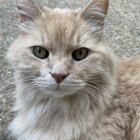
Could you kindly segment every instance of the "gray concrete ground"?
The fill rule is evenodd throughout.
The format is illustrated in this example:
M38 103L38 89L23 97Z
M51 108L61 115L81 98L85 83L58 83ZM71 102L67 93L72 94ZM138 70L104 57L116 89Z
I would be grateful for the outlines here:
M117 55L123 58L140 54L140 0L110 0L110 6L108 15L105 23L104 36L104 37L110 45L116 54ZM15 87L13 83L12 73L13 73L11 69L9 67L5 59L5 54L8 47L12 42L17 35L18 34L18 30L17 25L19 22L19 18L16 7L15 2L16 4L15 0L0 0L0 140L12 140L12 138L8 138L8 134L9 135L6 131L7 129L7 125L12 118L13 118L14 114L10 111L14 101L14 89ZM89 0L54 0L44 0L43 2L50 6L51 7L57 7L55 6L62 7L72 7L70 8L84 6Z

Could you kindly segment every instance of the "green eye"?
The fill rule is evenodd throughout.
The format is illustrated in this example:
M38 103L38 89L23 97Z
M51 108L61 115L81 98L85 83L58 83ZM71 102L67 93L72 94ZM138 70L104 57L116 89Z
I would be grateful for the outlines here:
M49 52L45 49L42 47L38 46L34 46L33 49L33 54L37 57L41 59L44 59L48 57L49 56Z
M74 60L79 61L80 61L86 58L88 54L88 49L84 48L80 48L78 49L74 51L73 50L72 56Z

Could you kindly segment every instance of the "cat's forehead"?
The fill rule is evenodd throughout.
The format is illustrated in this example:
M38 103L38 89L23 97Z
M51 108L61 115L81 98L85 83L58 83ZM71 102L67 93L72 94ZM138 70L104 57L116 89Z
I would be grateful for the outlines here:
M65 45L70 44L68 45L77 46L77 44L82 44L82 42L86 42L85 41L89 34L89 36L90 38L89 32L88 34L88 29L86 29L86 25L83 22L77 15L77 11L66 9L60 9L56 8L58 9L50 10L49 9L49 13L47 8L46 11L40 18L39 18L37 22L38 27L38 31L39 29L44 41L49 42L59 43Z
M80 10L75 10L61 9L55 8L57 9L52 9L46 8L43 6L38 5L34 0L33 1L25 0L20 0L18 1L17 2L17 8L18 8L22 24L21 24L20 28L22 33L21 32L21 37L24 41L25 42L25 46L38 45L42 45L42 42L46 44L48 42L53 42L56 44L63 44L67 45L68 44L71 46L77 46L77 44L83 44L79 46L89 47L93 47L95 43L96 43L98 39L98 35L100 40L100 36L99 34L102 33L104 22L107 13L108 7L108 0L91 1L84 9Z

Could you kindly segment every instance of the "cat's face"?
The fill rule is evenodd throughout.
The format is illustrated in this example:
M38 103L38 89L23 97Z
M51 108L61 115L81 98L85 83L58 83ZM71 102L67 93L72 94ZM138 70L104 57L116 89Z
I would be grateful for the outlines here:
M26 1L25 3L20 2L19 4L20 10L22 10L21 14L23 21L22 29L22 33L9 50L8 56L11 60L14 66L19 74L22 81L23 86L28 89L34 90L38 90L45 94L56 97L62 97L74 94L80 90L84 92L84 88L88 86L91 87L95 86L96 84L101 85L105 82L108 76L113 74L113 66L112 61L106 50L102 48L105 47L97 41L97 37L98 33L102 28L107 8L106 3L104 8L102 8L102 4L97 7L93 6L96 2L92 2L85 10L81 11L62 10L58 9L51 10L46 8L39 9L35 6L33 1L28 1L29 5L33 11L27 11L28 7L24 7L23 4L26 6ZM95 10L95 13L92 11L89 10Z

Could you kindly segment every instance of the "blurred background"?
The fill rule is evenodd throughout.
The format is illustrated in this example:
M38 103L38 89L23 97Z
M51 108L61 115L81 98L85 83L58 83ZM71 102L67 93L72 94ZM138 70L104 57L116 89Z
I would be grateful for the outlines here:
M117 56L124 58L134 56L140 54L140 0L110 0L110 4L107 18L106 18L103 37L112 49ZM18 12L16 6L16 0L0 0L0 140L13 140L13 139L9 137L9 135L7 131L7 126L9 122L14 117L14 113L10 111L15 99L14 96L15 95L14 91L15 87L13 81L13 73L6 61L5 58L6 50L17 36L19 32L17 26L20 22ZM83 7L90 1L88 0L38 0L40 3L45 4L49 7L53 8L55 7L66 8L64 7L72 8L76 8Z

